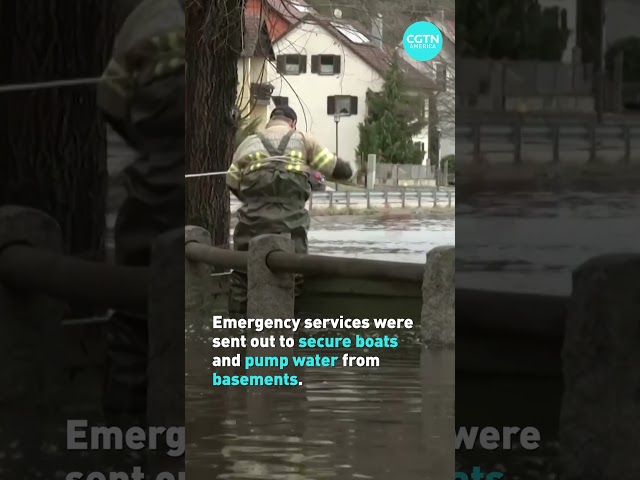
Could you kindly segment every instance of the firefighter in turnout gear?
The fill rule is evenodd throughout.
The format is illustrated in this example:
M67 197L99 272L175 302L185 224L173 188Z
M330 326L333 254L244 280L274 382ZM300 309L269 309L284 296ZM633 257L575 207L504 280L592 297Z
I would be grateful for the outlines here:
M244 140L235 152L232 163L226 175L226 181L231 192L243 203L237 212L238 222L233 233L233 249L239 251L247 251L250 239L261 234L274 233L290 233L297 253L308 253L307 233L310 225L310 217L305 205L312 192L307 173L314 169L335 180L348 180L355 176L355 165L337 158L331 151L318 143L311 134L296 131L297 116L289 106L280 106L273 111L270 120L263 131ZM234 270L230 279L229 315L238 318L246 317L247 301L247 273ZM302 277L296 274L296 298L301 291Z
M97 92L98 105L110 125L137 152L137 157L124 171L127 196L119 211L114 233L115 239L116 261L120 264L132 266L147 266L150 262L151 246L157 236L167 231L184 225L184 211L185 63L184 8L181 0L142 0L132 7L116 37L112 54ZM146 318L127 312L115 312L109 323L107 338L107 377L104 402L105 414L113 421L143 422L146 413L147 365L148 340Z

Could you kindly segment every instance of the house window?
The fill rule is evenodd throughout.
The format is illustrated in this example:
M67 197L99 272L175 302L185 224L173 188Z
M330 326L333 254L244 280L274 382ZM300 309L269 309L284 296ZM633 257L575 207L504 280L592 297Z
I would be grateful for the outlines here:
M414 144L419 151L423 152L425 151L425 146L424 142L414 142Z
M277 96L273 96L271 97L273 101L273 102L276 107L280 106L284 106L288 105L288 97Z
M277 57L277 69L278 73L285 75L297 75L301 74L306 73L306 55L281 55Z
M341 57L337 55L311 55L311 73L315 73L321 75L333 75L341 73Z
M354 96L338 95L340 96L331 96L327 97L327 115L333 115L338 114L346 116L356 115L358 111L358 97Z

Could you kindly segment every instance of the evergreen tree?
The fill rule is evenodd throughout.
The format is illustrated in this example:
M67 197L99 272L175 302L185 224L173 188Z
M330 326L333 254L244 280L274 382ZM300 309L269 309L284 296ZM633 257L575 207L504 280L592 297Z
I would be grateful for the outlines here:
M413 138L423 130L427 123L424 119L424 101L420 98L418 102L416 96L408 93L402 72L399 67L397 56L394 57L385 77L381 92L373 92L369 90L367 94L367 116L364 122L359 125L360 141L356 154L360 158L364 158L369 154L377 154L379 162L392 163L421 164L425 153L414 143Z

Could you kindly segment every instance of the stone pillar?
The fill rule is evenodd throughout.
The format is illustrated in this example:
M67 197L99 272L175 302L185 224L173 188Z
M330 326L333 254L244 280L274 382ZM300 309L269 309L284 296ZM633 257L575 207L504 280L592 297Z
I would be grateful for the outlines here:
M64 371L64 356L62 323L65 306L64 302L34 292L13 289L11 285L4 284L0 276L0 372L0 445L7 446L4 450L5 458L2 462L4 476L13 477L14 469L33 467L41 461L48 461L47 454L42 451L42 445L53 445L59 451L64 451L66 421L60 414L63 401L62 396L66 390ZM19 243L54 252L62 251L62 234L56 221L41 211L29 208L14 206L0 207L0 259L5 248ZM55 429L61 429L61 435Z
M376 176L376 172L377 168L376 159L377 158L375 154L369 154L367 160L367 183L366 188L371 190L375 188Z
M185 276L184 242L187 238L183 229L176 229L158 237L153 246L151 267L148 312L148 339L149 344L147 410L148 425L176 429L185 427L185 343L184 336L185 296L184 292ZM158 438L158 448L148 452L148 475L154 479L160 472L171 472L176 479L179 472L184 472L184 457L173 457L168 455L164 435Z
M185 274L184 281L185 317L185 321L187 325L196 322L211 322L211 318L214 313L211 307L211 301L212 293L210 288L211 280L212 267L204 263L194 262L184 259L184 270ZM203 228L195 226L186 226L184 233L184 245L194 242L210 246L212 245L212 238L209 232Z
M640 478L640 454L638 456L640 405L640 255L608 255L591 259L573 272L573 288L566 325L563 350L564 392L560 422L561 459L567 479L630 480Z
M294 244L289 234L265 234L251 239L249 246L249 255L247 267L248 285L247 318L294 319L294 276L289 273L273 273L266 264L267 256L274 251L295 252ZM254 425L265 424L273 424L273 420L280 413L278 403L281 398L278 387L249 387L248 392L248 401L249 419ZM261 332L247 331L247 356L257 357L261 356L288 357L290 362L293 349L280 346L279 337L290 338L294 335L289 331L270 330ZM287 368L267 367L245 371L246 375L296 375L295 369L289 364ZM274 337L274 346L269 346L265 343L252 347L251 341L267 342L270 337ZM268 430L272 434L289 434L291 433ZM290 397L292 387L286 387ZM287 424L281 428L291 428Z
M247 314L249 318L293 318L294 310L294 281L293 274L287 273L275 273L270 270L266 263L267 256L271 253L277 251L295 253L295 246L289 234L265 234L251 239L249 246L249 254L247 270L248 282L248 295Z
M425 458L430 474L429 478L454 478L455 468L455 247L446 246L432 249L427 255L423 285L422 331L424 346L421 358L422 388L423 402L422 406L425 452Z

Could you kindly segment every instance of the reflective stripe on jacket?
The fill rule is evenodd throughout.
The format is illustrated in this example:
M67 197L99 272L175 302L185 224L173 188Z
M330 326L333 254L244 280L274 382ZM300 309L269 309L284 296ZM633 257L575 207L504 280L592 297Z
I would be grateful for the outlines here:
M184 72L185 56L184 14L181 4L175 0L145 0L131 13L124 23L116 38L112 57L107 66L97 90L98 106L112 118L119 120L128 120L131 106L138 88L149 84L158 79Z
M265 168L277 169L294 173L306 174L311 170L317 170L329 177L333 172L337 159L333 153L328 149L319 145L312 136L292 129L284 122L276 120L271 120L263 131L258 134L249 136L236 150L232 164L227 173L227 183L231 189L239 190L242 185L242 177Z

